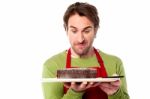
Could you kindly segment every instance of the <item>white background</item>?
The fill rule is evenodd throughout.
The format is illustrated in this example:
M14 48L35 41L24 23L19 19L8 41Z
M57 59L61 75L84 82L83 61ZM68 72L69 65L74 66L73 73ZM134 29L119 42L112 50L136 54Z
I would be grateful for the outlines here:
M0 99L43 99L41 83L42 66L46 59L59 52L69 48L68 39L64 30L62 18L64 13L66 9L70 4L75 2L75 0L56 0L52 2L51 0L1 0L0 3ZM99 12L100 20L101 18L100 28L97 34L97 38L95 39L94 46L98 48L107 53L115 55L121 58L124 64L125 69L127 78L128 88L129 93L132 99L148 99L149 95L149 74L150 76L149 69L150 64L149 61L150 51L149 45L150 39L149 35L150 31L150 5L149 0L87 0L90 3L96 6ZM86 0L79 0L82 1L86 1Z

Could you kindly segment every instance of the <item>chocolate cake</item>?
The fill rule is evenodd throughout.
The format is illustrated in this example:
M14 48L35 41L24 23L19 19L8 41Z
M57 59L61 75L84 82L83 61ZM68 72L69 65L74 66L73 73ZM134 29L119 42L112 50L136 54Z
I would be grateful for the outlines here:
M61 69L57 70L57 78L96 78L97 73L97 69L89 68L68 68L64 69Z

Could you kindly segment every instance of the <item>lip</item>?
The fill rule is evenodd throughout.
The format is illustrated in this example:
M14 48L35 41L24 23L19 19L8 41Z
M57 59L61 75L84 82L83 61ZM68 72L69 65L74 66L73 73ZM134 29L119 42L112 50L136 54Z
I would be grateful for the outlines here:
M77 47L82 48L83 48L87 45L85 44L77 44Z

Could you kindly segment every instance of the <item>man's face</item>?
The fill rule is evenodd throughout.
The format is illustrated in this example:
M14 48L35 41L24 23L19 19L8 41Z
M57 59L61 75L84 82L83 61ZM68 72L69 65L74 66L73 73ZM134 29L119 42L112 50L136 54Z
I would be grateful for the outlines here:
M92 44L96 34L96 29L94 29L94 25L88 18L84 16L79 16L78 14L74 14L76 15L73 15L69 18L68 23L67 30L67 34L72 48L75 53L80 56L86 55L89 51L92 46Z

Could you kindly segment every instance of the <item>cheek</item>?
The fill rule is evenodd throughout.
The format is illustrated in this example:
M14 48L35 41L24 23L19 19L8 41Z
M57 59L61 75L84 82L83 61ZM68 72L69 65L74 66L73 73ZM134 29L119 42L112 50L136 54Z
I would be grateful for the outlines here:
M68 35L68 38L70 42L71 43L75 42L75 37L71 35Z
M88 36L87 35L86 39L88 42L92 42L94 40L94 36L92 35Z

